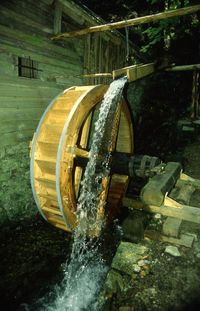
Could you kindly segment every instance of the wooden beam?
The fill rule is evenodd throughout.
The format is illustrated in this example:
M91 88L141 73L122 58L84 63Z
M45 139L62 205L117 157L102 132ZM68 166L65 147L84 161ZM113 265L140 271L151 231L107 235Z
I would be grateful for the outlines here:
M165 216L168 216L184 220L189 221L200 224L200 210L199 208L185 205L180 205L179 207L162 205L160 206L149 205L145 205L140 201L138 201L134 199L125 197L123 200L123 206L135 209L139 209L144 210L151 213L157 213L161 214Z
M148 64L143 64L135 65L118 69L113 71L113 79L119 78L121 76L127 76L129 82L135 81L151 74L155 71L155 68L154 63L150 63Z
M74 20L76 24L79 24L80 26L85 25L90 26L94 26L100 23L104 23L104 20L102 19L93 12L87 10L73 2L64 0L57 0L62 9L63 13L64 14L70 17L70 19ZM118 32L113 33L109 32L111 33L104 34L104 39L110 40L114 43L120 46L122 39L124 39L122 34Z
M82 75L82 77L87 78L92 78L101 77L105 77L112 78L112 73L93 73L89 74L86 74Z
M174 10L166 11L159 13L151 15L141 17L133 18L135 19L124 20L119 22L109 23L107 24L94 26L76 31L68 32L52 37L52 40L67 38L84 35L89 33L100 32L127 27L134 26L151 22L156 22L160 20L181 16L194 13L200 10L200 5L195 5L193 6L187 7Z
M173 237L169 237L161 234L160 232L151 230L145 230L145 231L144 235L145 239L157 240L163 242L169 243L172 244L179 245L187 247L192 247L194 241L194 237L189 235L190 234L181 234L180 239L175 238Z
M192 64L190 65L185 65L175 66L168 68L164 69L167 71L187 71L200 70L200 64Z
M189 176L184 173L181 173L180 179L177 180L176 187L181 187L185 184L192 184L196 189L200 189L200 181L199 179L195 179Z
M60 5L57 0L56 2L55 0L54 16L54 34L57 34L61 32L62 14L62 10Z

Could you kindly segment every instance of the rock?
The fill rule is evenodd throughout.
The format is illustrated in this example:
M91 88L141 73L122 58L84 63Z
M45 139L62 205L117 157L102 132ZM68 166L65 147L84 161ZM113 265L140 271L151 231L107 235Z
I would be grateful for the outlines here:
M123 236L123 240L125 240L131 242L136 243L140 241L144 238L144 226L143 219L142 215L134 215L133 211L132 213L130 212L129 216L123 221L122 226Z
M150 263L150 261L148 260L143 259L138 261L138 266L142 267L146 265L149 265Z
M157 219L161 219L161 214L158 213L154 215L154 218Z
M200 252L200 242L195 242L194 244L194 248L196 252Z
M134 264L133 267L134 272L139 273L141 270L140 266L136 264Z
M175 257L180 257L181 255L177 247L175 246L170 246L172 245L168 246L167 246L165 250L165 253L167 253Z
M186 235L189 236L193 237L195 242L199 241L198 240L198 238L197 234L189 232L185 232Z
M138 262L138 266L141 267L145 265L145 261L143 260L139 260Z
M108 272L107 277L105 282L105 286L104 286L106 294L108 295L109 294L117 293L119 291L123 291L125 288L125 283L122 276L116 271L112 269Z
M148 249L148 248L142 245L130 243L128 242L121 242L117 250L115 257L113 258L112 267L113 268L120 271L125 273L131 275L136 272L135 269L139 271L138 261L141 260L145 253L147 253Z
M152 302L155 301L154 304L155 304L156 303L156 299L158 294L156 289L153 287L148 288L144 289L140 292L136 293L135 297L135 301L136 305L142 306L140 310L158 310L154 308L156 306L154 305L152 309L150 306L152 306Z
M200 253L197 253L196 256L198 258L200 258Z

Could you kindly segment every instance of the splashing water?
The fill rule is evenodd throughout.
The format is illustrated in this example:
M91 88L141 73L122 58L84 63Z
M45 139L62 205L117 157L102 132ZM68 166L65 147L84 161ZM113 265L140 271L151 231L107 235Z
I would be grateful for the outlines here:
M116 111L121 97L124 86L127 80L125 77L112 82L101 103L98 120L96 121L92 141L89 160L87 164L81 185L81 189L77 207L76 216L78 221L78 225L74 232L74 238L70 260L69 264L64 266L65 274L62 283L56 291L56 298L54 302L51 306L45 306L45 310L50 311L65 311L100 310L100 304L97 299L97 295L101 288L102 282L108 269L99 252L100 243L100 238L96 238L88 237L88 232L93 232L97 228L103 228L103 221L96 218L97 208L101 202L100 195L102 191L102 179L109 175L109 161L110 157L109 150L111 142L112 129L114 117Z

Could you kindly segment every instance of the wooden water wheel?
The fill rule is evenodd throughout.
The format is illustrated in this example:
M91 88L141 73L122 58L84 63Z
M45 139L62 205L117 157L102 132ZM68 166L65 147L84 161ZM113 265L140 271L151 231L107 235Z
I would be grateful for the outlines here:
M72 87L65 90L54 99L49 105L42 117L33 138L31 152L31 182L33 194L38 208L43 217L50 223L57 227L67 231L72 231L76 224L76 218L74 213L79 192L80 184L83 173L83 168L75 164L76 156L89 157L89 153L87 150L89 144L90 134L94 118L95 108L102 100L104 95L108 88L105 84L96 86L88 86ZM111 151L116 151L129 153L133 153L133 132L130 112L126 102L122 98L122 102L115 116L114 125L112 129L112 142ZM122 198L126 189L129 177L122 175L113 174L102 181L101 205L98 209L100 217L103 217L104 209L102 202L108 201L108 210L114 211L118 209Z

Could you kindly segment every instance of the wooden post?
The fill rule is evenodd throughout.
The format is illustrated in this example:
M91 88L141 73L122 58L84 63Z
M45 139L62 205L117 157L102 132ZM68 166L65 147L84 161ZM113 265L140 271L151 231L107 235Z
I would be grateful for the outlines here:
M52 37L52 40L72 37L84 35L90 33L106 31L110 30L139 25L152 22L156 22L160 20L181 16L194 13L200 10L200 5L196 5L188 7L167 11L151 15L141 17L133 18L135 19L124 20L119 22L109 23L107 24L94 26L76 31L65 33Z
M194 120L198 118L199 108L199 71L195 70L194 69L193 76L192 93L192 97L191 110L191 114L190 118Z
M61 32L61 28L62 16L62 11L61 7L57 1L55 1L54 17L54 34L57 34Z

